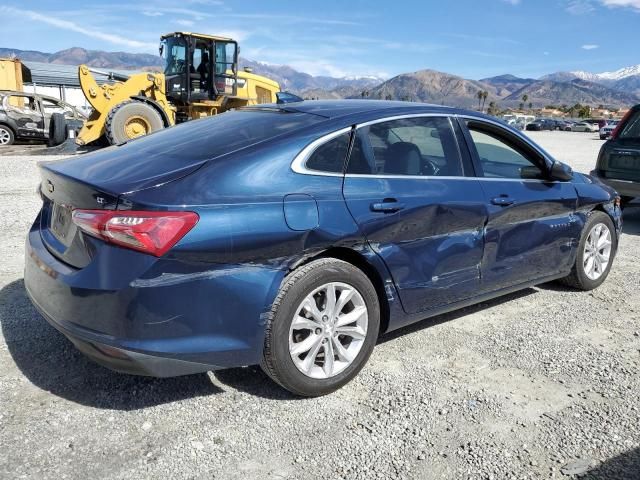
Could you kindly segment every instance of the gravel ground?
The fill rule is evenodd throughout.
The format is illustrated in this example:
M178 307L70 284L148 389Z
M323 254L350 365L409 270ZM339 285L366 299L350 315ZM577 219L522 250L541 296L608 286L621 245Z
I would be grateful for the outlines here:
M0 157L0 324L0 478L191 478L198 479L341 478L350 479L557 478L640 479L640 298L639 292L640 208L630 208L625 214L625 230L611 275L602 287L590 293L571 291L551 283L420 323L383 337L360 376L340 391L319 399L296 399L277 387L258 368L244 368L173 379L147 379L116 374L90 363L36 313L26 298L22 278L24 236L40 204L35 194L37 157ZM592 169L601 142L592 134L557 132L531 132L534 140L581 172Z

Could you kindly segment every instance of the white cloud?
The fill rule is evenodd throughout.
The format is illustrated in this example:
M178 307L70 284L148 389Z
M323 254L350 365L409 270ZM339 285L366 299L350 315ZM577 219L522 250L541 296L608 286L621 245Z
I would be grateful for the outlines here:
M640 10L640 0L599 0L602 4L608 7L628 7Z
M189 27L193 26L195 22L191 20L182 19L178 19L177 21L176 19L176 23L183 26Z
M599 48L599 45L593 44L585 44L581 46L582 49L587 50L593 50Z
M521 0L503 0L503 1L512 5L517 5L521 3Z
M161 12L157 11L142 11L142 14L149 17L156 17L165 15Z
M34 11L17 9L12 7L0 6L0 14L21 18L25 17L31 20L47 24L60 29L75 32L89 37L94 38L113 44L139 50L155 50L158 44L138 41L129 39L119 35L104 33L91 28L86 28L70 21L61 19L47 15L44 15Z
M582 15L587 14L591 12L595 9L592 3L592 0L569 0L567 4L566 10L571 14L576 15Z

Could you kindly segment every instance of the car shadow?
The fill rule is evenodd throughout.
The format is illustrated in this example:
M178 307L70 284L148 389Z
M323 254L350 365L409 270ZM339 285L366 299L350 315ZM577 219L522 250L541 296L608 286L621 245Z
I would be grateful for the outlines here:
M378 344L384 343L426 328L430 328L440 324L455 320L468 315L482 311L488 308L494 307L537 293L536 288L528 288L493 299L426 319L406 326L383 335L379 339Z
M636 201L625 208L623 214L623 226L622 228L623 234L640 235L640 204Z
M0 290L0 325L9 351L16 365L32 384L55 395L76 403L102 409L123 410L135 410L191 398L222 393L224 389L213 383L208 373L169 378L158 378L130 375L114 372L91 361L78 351L73 344L54 328L48 324L30 303L22 279L11 283ZM217 371L212 373L218 381L232 389L236 389L253 395L271 399L292 399L297 398L272 381L258 366Z
M7 347L16 365L32 384L55 395L76 403L102 409L123 410L134 410L194 397L216 394L223 391L211 382L207 374L194 375L164 379L134 376L113 372L92 362L85 357L60 333L48 324L35 309L28 298L22 279L6 285L0 292L0 323Z
M640 448L636 448L605 461L582 476L583 480L625 480L640 479Z

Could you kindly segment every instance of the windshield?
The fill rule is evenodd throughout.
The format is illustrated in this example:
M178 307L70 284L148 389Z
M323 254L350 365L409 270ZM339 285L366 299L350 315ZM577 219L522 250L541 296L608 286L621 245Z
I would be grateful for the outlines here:
M163 39L161 44L163 60L164 60L164 73L168 76L181 74L186 71L186 43L183 38L175 37L168 37L170 38Z

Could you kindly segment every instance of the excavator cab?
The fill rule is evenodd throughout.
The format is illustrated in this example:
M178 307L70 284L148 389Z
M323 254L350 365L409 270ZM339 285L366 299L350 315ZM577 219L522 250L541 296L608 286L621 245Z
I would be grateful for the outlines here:
M175 32L161 37L160 54L163 59L167 99L179 108L198 102L219 101L222 96L236 96L238 81L238 43L229 38L181 32Z

